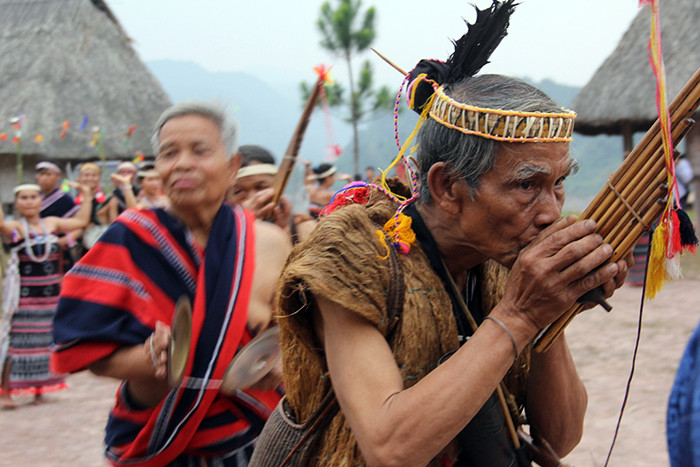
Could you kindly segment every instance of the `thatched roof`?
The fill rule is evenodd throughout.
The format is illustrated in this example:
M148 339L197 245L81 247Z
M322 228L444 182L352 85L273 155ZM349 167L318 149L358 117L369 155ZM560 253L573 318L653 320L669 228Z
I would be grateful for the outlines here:
M104 148L108 158L133 157L134 151L140 149L146 155L151 154L149 139L157 116L170 104L170 99L130 45L130 41L104 0L0 0L0 132L8 135L7 141L0 141L0 158L16 153L16 146L10 141L15 134L8 119L25 114L22 131L22 150L25 154L58 159L95 158L95 151L88 148L94 126L99 126L104 132ZM68 135L59 140L63 121L70 121ZM137 126L126 148L126 134L131 125ZM87 128L79 131L85 115L88 119ZM37 134L42 134L43 142L37 143L33 140Z
M646 131L657 118L655 99L656 83L648 60L647 44L650 36L651 14L648 6L640 10L614 51L604 62L570 105L578 114L574 131L584 134L596 134L600 133L619 134L622 127L627 126L633 131ZM700 66L700 0L662 0L660 4L661 39L667 79L667 97L669 103Z

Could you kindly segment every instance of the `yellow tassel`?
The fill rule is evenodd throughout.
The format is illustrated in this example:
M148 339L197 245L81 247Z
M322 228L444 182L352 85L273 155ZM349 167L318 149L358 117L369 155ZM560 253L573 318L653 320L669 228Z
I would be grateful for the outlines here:
M661 289L666 276L665 265L665 252L667 229L665 224L661 223L655 230L652 237L650 254L646 282L646 297L652 300Z
M379 240L379 241L384 247L386 251L386 255L385 256L377 255L377 258L385 260L389 257L390 251L389 252L389 247L386 242L386 237L383 231L379 230L375 232Z
M400 253L406 254L410 251L410 247L416 240L415 232L411 229L412 221L410 217L400 213L398 217L398 223L394 216L386 222L383 228L389 237L392 238Z

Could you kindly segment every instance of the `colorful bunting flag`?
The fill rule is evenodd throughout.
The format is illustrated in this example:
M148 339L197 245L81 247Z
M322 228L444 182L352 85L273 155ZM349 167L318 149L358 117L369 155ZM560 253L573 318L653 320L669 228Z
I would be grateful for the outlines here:
M60 134L59 139L61 139L65 138L68 129L70 125L70 122L67 120L63 122L62 126L62 130Z

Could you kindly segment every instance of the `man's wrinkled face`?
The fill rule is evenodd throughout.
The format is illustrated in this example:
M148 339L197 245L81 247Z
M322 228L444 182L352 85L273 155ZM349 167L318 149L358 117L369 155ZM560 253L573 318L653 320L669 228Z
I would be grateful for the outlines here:
M156 169L160 173L164 191L171 201L173 208L195 208L212 204L220 204L233 180L240 164L240 155L228 158L221 136L221 132L217 124L209 118L195 114L191 114L170 119L163 126L159 134L159 148L156 160Z
M577 168L577 163L570 156L568 143L510 143L502 145L494 167L482 176L474 200L465 197L460 225L465 234L465 243L486 258L493 259L506 266L511 267L520 251L526 246L545 228L560 218L565 196L563 181Z

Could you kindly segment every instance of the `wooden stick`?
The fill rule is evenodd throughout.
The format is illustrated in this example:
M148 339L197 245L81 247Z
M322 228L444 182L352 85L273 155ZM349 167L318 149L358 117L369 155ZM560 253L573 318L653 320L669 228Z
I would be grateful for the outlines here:
M403 76L407 76L407 72L406 72L393 62L375 49L375 48L371 47L372 52L373 51L381 58L387 63L402 74Z
M324 83L323 77L319 77L313 88L305 106L300 119L276 174L271 186L275 189L272 201L276 206L279 203L289 180L297 158L304 135L317 101Z

